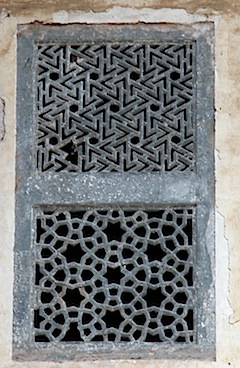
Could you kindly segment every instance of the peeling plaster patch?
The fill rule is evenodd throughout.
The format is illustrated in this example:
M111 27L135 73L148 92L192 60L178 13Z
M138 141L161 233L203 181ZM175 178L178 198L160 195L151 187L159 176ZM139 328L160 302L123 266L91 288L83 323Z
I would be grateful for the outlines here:
M53 20L53 22L60 23L68 23L68 12L63 10L61 11L57 11L59 12L54 13L52 18Z
M162 22L173 23L185 23L204 22L210 20L207 16L199 14L190 14L184 9L172 9L168 8L156 9L147 8L141 9L136 9L128 7L118 7L118 6L107 10L106 12L97 12L89 11L91 12L75 11L61 11L54 13L52 18L53 22L65 24L66 23L124 23L122 22L135 23L139 22L148 23Z
M0 17L2 19L10 17L11 13L11 11L5 8L3 8L1 12Z
M5 123L5 103L3 99L1 97L0 99L0 141L3 140L6 132Z
M216 265L217 263L216 272L216 290L217 288L216 297L216 301L217 311L216 315L219 316L219 323L221 322L224 316L228 320L229 320L234 311L229 301L229 256L228 241L225 234L225 221L224 216L216 210Z

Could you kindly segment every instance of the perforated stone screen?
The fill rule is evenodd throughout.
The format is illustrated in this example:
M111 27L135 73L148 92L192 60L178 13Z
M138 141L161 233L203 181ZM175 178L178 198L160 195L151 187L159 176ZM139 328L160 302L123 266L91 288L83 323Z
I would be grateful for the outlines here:
M119 209L114 208L91 208L84 211L69 210L36 210L36 241L35 246L36 268L35 291L36 297L34 325L35 329L35 341L110 341L119 342L124 341L193 342L195 335L194 321L193 258L195 243L193 239L193 208L149 208L141 211L136 208Z
M102 42L98 44L87 42L79 44L44 43L37 46L36 54L37 122L37 151L36 164L39 171L107 172L111 171L120 172L185 171L192 171L194 167L194 132L193 119L195 100L195 43L183 41L173 42L136 42Z
M15 273L14 296L14 359L35 360L145 358L214 358L214 307L213 164L213 32L211 24L196 24L192 26L167 25L99 26L20 26L18 34L17 156Z

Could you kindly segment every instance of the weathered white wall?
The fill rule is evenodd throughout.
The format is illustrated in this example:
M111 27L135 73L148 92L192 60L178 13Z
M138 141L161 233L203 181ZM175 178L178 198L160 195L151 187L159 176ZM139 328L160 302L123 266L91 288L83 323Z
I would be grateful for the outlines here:
M153 368L227 368L240 368L240 246L239 242L240 232L240 97L240 1L218 0L199 1L187 0L174 1L162 0L131 0L131 8L127 8L129 2L106 0L99 1L95 0L72 1L70 5L65 1L48 0L44 2L23 0L0 1L0 153L0 319L0 367L9 368L13 367L40 368L72 367L85 368L89 367L120 368L144 367ZM14 233L15 141L16 53L16 25L35 21L46 23L76 23L123 22L130 23L139 21L148 23L152 22L193 23L197 21L214 21L216 28L216 203L217 210L216 219L216 264L217 358L216 362L160 361L123 361L64 363L17 363L11 361L13 261Z

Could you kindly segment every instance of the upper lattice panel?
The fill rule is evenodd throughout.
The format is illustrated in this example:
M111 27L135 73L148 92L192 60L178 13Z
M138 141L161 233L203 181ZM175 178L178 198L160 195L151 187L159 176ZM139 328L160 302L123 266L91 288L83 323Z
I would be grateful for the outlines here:
M194 107L195 43L179 41L175 42L148 43L108 42L70 44L51 43L37 44L36 49L36 85L37 155L36 162L38 171L97 172L136 172L173 171L193 171L195 166L194 147L194 120L193 111Z

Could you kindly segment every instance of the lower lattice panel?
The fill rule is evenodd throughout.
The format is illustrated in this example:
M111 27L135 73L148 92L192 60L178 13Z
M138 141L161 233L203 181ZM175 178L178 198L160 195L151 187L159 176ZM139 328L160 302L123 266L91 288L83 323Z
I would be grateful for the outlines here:
M135 207L85 207L80 208L40 209L35 210L35 240L34 333L36 342L66 341L81 341L86 342L105 341L123 342L131 341L154 342L177 342L190 343L195 341L194 306L194 207L154 208L139 209Z

